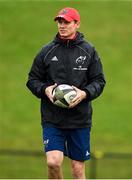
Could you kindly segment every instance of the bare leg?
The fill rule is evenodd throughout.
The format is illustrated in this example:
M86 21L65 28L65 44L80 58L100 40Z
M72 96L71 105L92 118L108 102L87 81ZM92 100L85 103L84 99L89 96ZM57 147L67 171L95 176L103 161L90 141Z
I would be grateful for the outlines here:
M80 161L71 160L72 172L73 179L86 179L85 174L85 163Z
M63 160L63 156L64 158L63 152L56 150L52 150L54 151L48 151L46 154L47 158L48 172L48 178L51 179L63 179L62 169L61 167Z

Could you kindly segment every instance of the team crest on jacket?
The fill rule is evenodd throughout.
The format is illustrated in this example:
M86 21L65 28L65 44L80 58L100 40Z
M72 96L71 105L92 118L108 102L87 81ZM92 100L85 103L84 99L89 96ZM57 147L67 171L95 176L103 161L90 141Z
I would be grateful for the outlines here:
M87 56L79 56L76 60L76 65L77 63L78 67L74 67L73 70L86 71L87 69L87 67L83 67L81 66L85 63L86 57Z
M81 56L77 58L76 61L77 64L80 65L84 64L85 60L86 60L86 56Z

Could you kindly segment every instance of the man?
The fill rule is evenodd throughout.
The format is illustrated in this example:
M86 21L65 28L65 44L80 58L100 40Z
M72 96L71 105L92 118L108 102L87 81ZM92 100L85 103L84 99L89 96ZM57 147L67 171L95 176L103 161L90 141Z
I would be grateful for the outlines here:
M91 101L99 96L102 92L105 85L105 81L103 73L101 61L94 47L83 39L84 35L77 31L80 25L80 16L77 10L73 8L63 8L54 19L57 23L58 27L58 32L54 40L50 43L42 48L36 57L29 73L29 78L26 86L31 90L34 95L41 99L41 112L44 142L48 168L48 179L63 179L63 176L61 166L63 161L64 155L68 156L71 160L72 175L74 179L85 179L85 160L90 159L90 131L92 123L92 112ZM53 89L60 84L68 84L73 86L77 93L77 96L73 100L68 109L61 108L54 105L52 93Z

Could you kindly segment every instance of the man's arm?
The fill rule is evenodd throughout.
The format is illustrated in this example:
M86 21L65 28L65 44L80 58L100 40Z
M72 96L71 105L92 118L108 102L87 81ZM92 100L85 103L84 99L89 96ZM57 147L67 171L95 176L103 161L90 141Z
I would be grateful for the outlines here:
M78 89L78 88L73 86L73 87L76 91L77 92L77 96L73 99L70 105L70 108L72 108L76 106L78 104L84 99L86 99L90 101L98 97L103 91L104 87L106 83L104 76L102 65L99 57L95 49L94 50L93 55L91 61L91 63L88 69L88 73L87 74L89 82L87 86L86 86L82 89Z
M46 82L46 74L45 67L44 65L42 52L40 52L35 58L30 71L29 73L28 80L26 84L26 85L30 90L33 94L39 98L42 98L44 95L45 90L50 84Z
M106 83L103 71L103 69L101 61L95 49L94 49L90 65L88 69L88 75L87 73L88 79L89 84L88 82L88 84L83 90L86 92L88 100L90 100L90 101L98 97L103 91L104 87Z

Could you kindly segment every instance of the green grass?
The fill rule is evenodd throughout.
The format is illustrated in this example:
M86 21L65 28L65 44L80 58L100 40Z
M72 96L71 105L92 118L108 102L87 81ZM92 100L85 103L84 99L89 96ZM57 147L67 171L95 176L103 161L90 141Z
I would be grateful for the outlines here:
M40 123L39 102L37 98L33 97L26 87L27 75L33 59L36 54L42 46L52 40L57 30L55 22L52 20L58 10L66 6L73 6L79 10L82 18L80 31L85 33L85 38L95 45L100 54L106 75L107 83L104 93L100 98L93 102L94 109L93 120L93 125L91 137L91 151L100 150L104 152L109 152L132 153L131 141L132 131L132 113L131 109L132 95L132 73L131 69L132 65L131 57L132 37L131 21L132 11L132 2L128 1L54 1L0 1L0 82L1 86L0 91L0 148L5 149L15 149L42 150L42 133ZM18 157L0 157L0 178L44 178L46 175L43 169L45 165L41 159ZM116 158L115 161L105 160L100 160L99 167L98 178L132 178L131 169L131 160L123 160L121 164ZM70 178L69 160L65 160L64 165L65 177ZM87 175L89 178L89 161L87 167ZM115 172L116 166L121 172L119 173ZM104 166L106 171L104 172Z
M47 178L47 169L45 157L43 158L38 156L38 157L15 156L11 156L5 155L7 156L0 157L0 163L2 164L0 170L0 178L11 178L32 179L30 178L36 179ZM103 178L107 179L111 178L118 179L128 179L132 177L131 166L131 159L109 159L105 158L107 159L101 159L97 161L96 162L96 166L92 166L91 162L86 162L86 174L87 178L98 178L103 179ZM70 163L69 159L65 158L63 165L63 171L65 179L67 179L72 178L70 168ZM91 175L92 171L91 173L92 168L97 173L93 176Z

